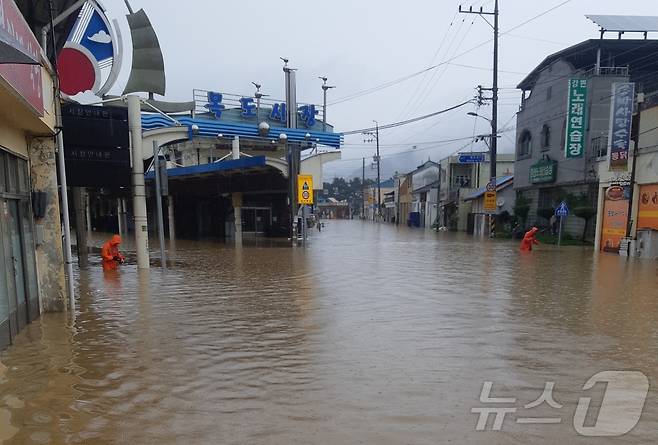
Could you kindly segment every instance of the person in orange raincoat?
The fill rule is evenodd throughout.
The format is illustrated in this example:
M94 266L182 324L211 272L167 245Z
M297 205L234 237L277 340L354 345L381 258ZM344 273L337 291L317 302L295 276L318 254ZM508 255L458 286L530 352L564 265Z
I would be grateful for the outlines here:
M523 251L532 251L533 244L540 244L538 240L535 237L535 236L539 229L537 227L533 227L527 232L526 232L521 243L520 250Z
M123 264L126 258L119 252L118 248L122 241L120 235L115 235L103 245L101 251L103 270L107 271L116 270L118 264Z

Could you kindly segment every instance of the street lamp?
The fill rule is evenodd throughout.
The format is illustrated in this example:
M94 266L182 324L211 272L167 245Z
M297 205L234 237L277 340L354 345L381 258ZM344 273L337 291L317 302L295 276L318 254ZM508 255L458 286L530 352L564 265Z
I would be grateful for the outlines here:
M488 121L488 122L492 123L492 120L475 112L467 112L467 115L475 117L479 117Z

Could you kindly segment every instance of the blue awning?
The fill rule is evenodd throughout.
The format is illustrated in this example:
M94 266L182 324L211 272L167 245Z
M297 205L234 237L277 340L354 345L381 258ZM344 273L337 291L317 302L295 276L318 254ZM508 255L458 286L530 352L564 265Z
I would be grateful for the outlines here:
M256 156L254 157L248 157L232 160L227 160L219 162L185 167L180 167L167 170L168 178L190 176L194 176L219 172L225 172L233 170L246 170L252 168L262 167L266 166L266 156ZM145 180L154 180L154 172L151 171L145 174Z

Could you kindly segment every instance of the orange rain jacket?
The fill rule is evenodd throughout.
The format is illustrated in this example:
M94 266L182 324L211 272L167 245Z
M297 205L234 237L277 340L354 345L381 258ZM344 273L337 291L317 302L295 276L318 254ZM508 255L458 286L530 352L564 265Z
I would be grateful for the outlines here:
M119 252L118 248L122 241L120 235L115 235L102 246L101 252L103 269L106 270L117 270L117 263L123 263L125 257Z
M533 227L532 229L525 233L524 237L521 243L520 248L521 251L532 251L533 244L540 244L538 240L536 240L535 236L539 229L537 227Z

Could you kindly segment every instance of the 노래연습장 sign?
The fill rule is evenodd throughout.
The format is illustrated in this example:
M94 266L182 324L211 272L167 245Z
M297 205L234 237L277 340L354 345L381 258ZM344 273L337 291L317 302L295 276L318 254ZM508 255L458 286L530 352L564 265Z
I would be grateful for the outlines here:
M566 125L565 158L578 158L583 157L585 150L585 135L587 120L586 112L587 106L587 93L588 83L587 79L570 79L568 90L568 103Z

